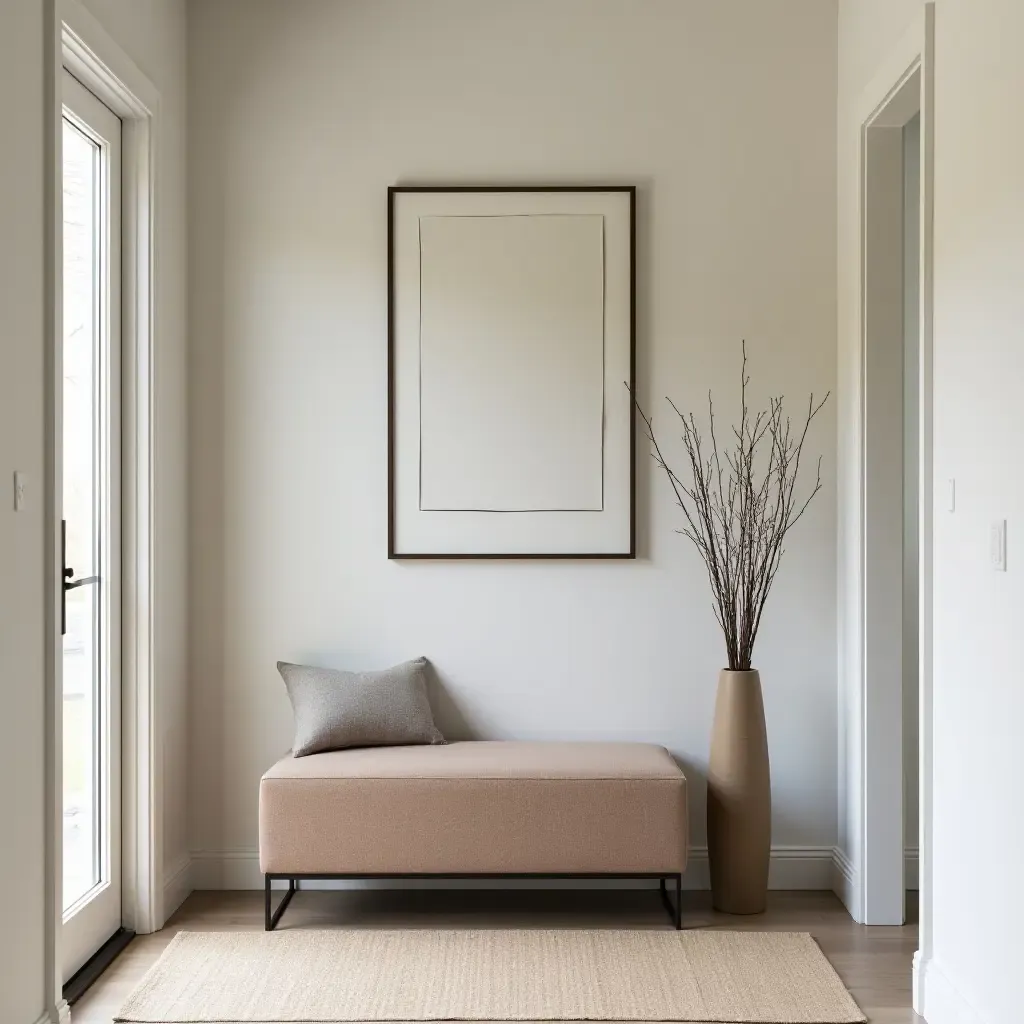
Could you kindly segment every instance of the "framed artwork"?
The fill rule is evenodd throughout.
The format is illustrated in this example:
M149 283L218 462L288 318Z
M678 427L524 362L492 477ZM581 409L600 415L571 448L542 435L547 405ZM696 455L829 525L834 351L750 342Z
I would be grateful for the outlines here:
M478 187L395 187L388 189L389 558L635 558L635 429L631 400L635 363L635 190L633 186Z

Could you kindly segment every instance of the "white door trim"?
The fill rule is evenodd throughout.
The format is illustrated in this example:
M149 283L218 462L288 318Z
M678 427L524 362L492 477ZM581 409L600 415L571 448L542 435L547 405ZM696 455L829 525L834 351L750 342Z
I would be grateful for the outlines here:
M123 926L140 933L153 931L162 925L162 863L158 854L161 831L158 734L154 726L155 697L153 663L153 440L154 264L155 152L159 134L159 92L96 20L77 0L60 0L62 64L122 118L123 246L122 376L123 488L123 718Z
M918 55L863 125L861 136L861 401L862 603L862 655L861 704L863 722L861 765L863 824L859 841L862 918L865 923L896 925L904 921L904 755L903 702L904 443L904 127L921 110L921 59Z
M121 340L121 235L122 192L121 185L122 121L68 71L63 72L64 120L95 145L100 154L98 187L101 197L97 223L100 259L99 301L99 331L93 342L100 357L96 368L99 430L94 441L99 456L98 499L100 512L97 525L101 537L99 559L93 569L101 581L92 590L99 607L99 700L96 706L100 734L116 741L103 744L99 751L99 780L91 813L100 829L99 882L64 913L62 940L63 975L66 982L122 924L122 846L121 809L122 752L121 701L122 692L121 567ZM62 519L72 518L65 506Z
M159 734L154 726L155 684L153 665L153 355L155 348L154 216L156 195L155 154L160 137L160 97L156 88L78 0L46 0L46 31L54 49L47 56L47 101L52 118L47 140L51 171L47 206L48 332L47 490L48 570L47 624L52 643L47 644L48 743L47 918L47 970L52 988L49 1000L51 1020L65 1019L68 1010L61 996L61 743L59 611L60 537L60 404L55 401L61 376L61 79L65 67L122 119L122 418L123 447L122 568L123 678L122 909L124 926L142 934L162 926L161 793Z
M921 118L922 172L921 352L920 383L922 400L920 414L921 446L920 492L922 496L919 527L920 559L920 611L919 634L920 684L919 697L919 879L920 899L919 922L919 948L914 957L913 972L913 1007L923 1017L925 1009L924 973L933 956L933 629L933 526L936 494L933 470L934 396L933 349L934 281L934 195L935 71L935 3L925 4L925 32L922 62Z
M861 159L864 133L909 76L919 70L922 137L922 215L920 405L920 823L920 948L914 966L931 956L932 854L931 812L932 762L932 528L934 493L932 473L932 305L934 28L935 4L929 1L860 97L843 109L839 129L845 145ZM846 722L845 768L852 787L840 794L841 805L848 807L851 832L848 849L840 853L849 870L844 892L851 915L861 923L872 923L871 876L865 872L865 843L869 841L876 783L867 767L867 759L878 755L868 701L868 671L865 644L867 584L865 566L866 511L865 502L865 427L871 399L865 393L865 326L862 300L852 311L853 322L842 324L840 363L849 365L850 411L846 428L853 443L839 451L848 485L844 499L854 544L840 554L841 636L839 669ZM857 257L858 291L863 300L863 264ZM863 204L863 178L859 201ZM915 989L915 1006L920 1006Z
M44 52L44 108L50 111L49 130L44 133L44 155L49 172L44 189L44 221L45 225L44 272L45 374L50 386L45 388L44 453L44 537L49 538L44 557L46 578L44 618L45 638L45 796L47 803L44 842L45 917L44 928L45 1013L42 1019L61 1024L69 1019L69 1007L62 994L63 959L61 945L63 910L62 887L63 861L63 696L62 675L63 647L61 630L63 555L61 535L62 485L63 470L59 448L62 431L63 326L62 321L63 263L63 171L62 148L63 125L62 72L56 0L45 0L43 12L44 38L50 42Z

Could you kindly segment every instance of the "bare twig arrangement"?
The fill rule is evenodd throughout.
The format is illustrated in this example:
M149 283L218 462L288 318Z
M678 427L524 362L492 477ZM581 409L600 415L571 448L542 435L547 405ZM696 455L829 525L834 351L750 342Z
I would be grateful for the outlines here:
M665 471L687 524L678 531L693 541L705 563L713 593L713 609L725 637L729 670L748 671L765 604L785 550L783 541L821 488L821 460L819 456L815 486L802 502L795 493L804 445L811 424L830 396L830 392L817 404L811 394L803 427L795 431L783 408L783 397L769 399L769 408L752 415L747 405L747 355L744 341L741 377L741 414L739 426L732 426L732 439L720 447L711 392L708 396L709 444L704 439L692 412L683 414L669 398L667 402L679 418L690 471L685 481L667 463L655 436L652 421L633 398L652 446L652 458Z

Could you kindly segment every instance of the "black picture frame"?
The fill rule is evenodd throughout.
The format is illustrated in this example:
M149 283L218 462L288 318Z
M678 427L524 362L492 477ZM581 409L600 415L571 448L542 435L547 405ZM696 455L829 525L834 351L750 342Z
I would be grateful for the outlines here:
M620 552L525 553L521 552L411 552L396 550L395 383L396 355L396 333L395 204L397 196L407 193L622 193L628 195L629 211L629 354L629 380L623 384L633 393L636 379L636 265L637 261L636 216L637 186L624 184L547 185L423 185L404 184L387 187L387 385L388 389L387 456L388 491L387 556L389 560L413 561L418 560L627 560L636 558L636 417L631 409L629 419L629 508L628 549Z

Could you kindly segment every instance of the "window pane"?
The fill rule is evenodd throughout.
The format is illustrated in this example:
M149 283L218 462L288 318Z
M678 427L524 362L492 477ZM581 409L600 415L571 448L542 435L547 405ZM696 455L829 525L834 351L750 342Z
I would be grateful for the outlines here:
M98 147L65 121L63 169L63 379L64 386L63 425L63 485L64 517L67 521L67 565L74 567L76 576L89 576L95 572L96 522L96 487L95 440L97 385L96 367L99 285L99 262L97 210L98 186Z
M89 891L99 880L98 846L99 839L97 795L98 767L98 703L96 699L96 684L99 669L98 648L98 586L90 585L72 590L67 595L63 666L63 901L65 910Z
M66 526L66 564L78 579L98 573L98 350L100 305L99 148L66 121L63 125L63 503ZM67 592L63 664L63 715L64 910L77 901L99 881L98 781L99 777L99 586L94 583Z

